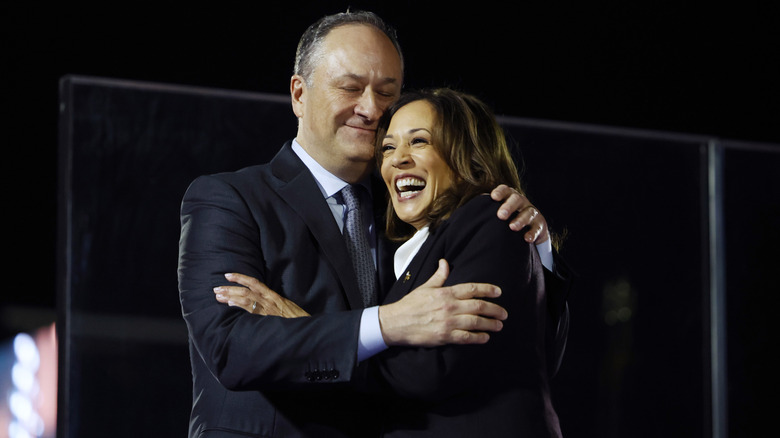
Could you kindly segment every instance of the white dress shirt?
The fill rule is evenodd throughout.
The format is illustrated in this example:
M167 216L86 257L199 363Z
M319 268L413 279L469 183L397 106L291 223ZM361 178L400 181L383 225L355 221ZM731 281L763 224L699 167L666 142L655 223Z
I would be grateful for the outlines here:
M339 227L343 232L346 210L343 200L336 196L348 183L335 176L324 168L305 151L295 139L292 143L292 150L303 162L313 175ZM378 313L378 305L363 310L359 333L357 358L360 362L388 348L382 336ZM397 278L401 276L403 272L428 237L428 226L417 231L412 238L399 247L394 257L394 270ZM536 246L545 269L552 270L552 248L550 239ZM376 253L376 231L373 219L373 214L363 215L368 224L369 240L374 257L375 267L377 262ZM371 194L370 188L366 181L362 183Z

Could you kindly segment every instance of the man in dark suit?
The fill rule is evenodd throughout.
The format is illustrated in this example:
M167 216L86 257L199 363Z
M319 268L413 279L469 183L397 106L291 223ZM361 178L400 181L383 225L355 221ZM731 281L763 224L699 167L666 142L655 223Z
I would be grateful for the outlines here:
M193 402L190 437L245 436L371 436L378 433L376 400L360 391L367 383L361 360L394 345L441 345L451 343L485 343L489 332L500 330L506 311L478 297L495 297L499 292L493 285L470 284L442 287L447 272L438 272L430 281L392 305L376 307L364 300L343 234L344 186L362 187L363 220L368 226L368 240L377 270L375 293L386 289L392 280L390 264L393 248L381 235L382 197L370 193L382 193L382 186L373 187L374 141L376 122L386 107L401 94L403 60L393 33L373 14L349 13L327 17L310 28L302 37L291 87L292 107L300 122L296 139L284 145L272 162L234 172L198 178L189 188L182 203L179 278L181 308L189 331L193 381ZM315 316L306 319L255 315L216 302L212 288L226 284L225 273L238 272L250 275ZM508 199L508 210L524 207L515 223L521 227L531 221L531 238L547 233L544 221L530 205L516 195ZM392 345L385 345L384 339L394 339Z

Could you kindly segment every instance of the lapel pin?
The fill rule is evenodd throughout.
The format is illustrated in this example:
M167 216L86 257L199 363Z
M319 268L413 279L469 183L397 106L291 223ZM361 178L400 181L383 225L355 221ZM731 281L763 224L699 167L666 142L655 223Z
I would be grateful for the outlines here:
M403 282L405 282L409 280L411 276L410 273L410 271L406 271L408 272L405 274Z

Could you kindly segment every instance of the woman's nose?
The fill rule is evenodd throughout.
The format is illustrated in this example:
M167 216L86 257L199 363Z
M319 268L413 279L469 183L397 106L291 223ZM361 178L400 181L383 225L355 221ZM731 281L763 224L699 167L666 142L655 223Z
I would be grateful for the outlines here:
M406 148L402 147L396 149L391 159L391 164L395 167L399 168L400 167L408 167L412 162L411 157Z

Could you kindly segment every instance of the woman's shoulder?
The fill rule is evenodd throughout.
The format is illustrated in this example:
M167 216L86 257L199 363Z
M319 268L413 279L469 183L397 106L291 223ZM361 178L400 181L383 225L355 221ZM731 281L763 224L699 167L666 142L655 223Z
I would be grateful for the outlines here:
M498 222L505 223L505 221L500 220L497 216L498 209L501 203L492 199L489 194L485 193L474 197L458 208L450 215L449 222L452 224L458 224L462 222L483 222L488 219L494 218L496 220L488 222Z

